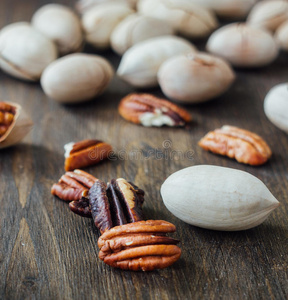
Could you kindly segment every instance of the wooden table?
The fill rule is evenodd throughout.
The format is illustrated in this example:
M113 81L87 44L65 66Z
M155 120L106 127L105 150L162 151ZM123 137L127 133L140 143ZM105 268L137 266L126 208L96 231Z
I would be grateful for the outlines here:
M276 84L287 81L288 54L281 53L276 62L265 68L254 70L237 70L237 80L231 89L223 96L205 104L187 106L194 119L192 125L187 129L159 128L146 128L128 123L117 114L118 101L133 89L116 78L104 95L91 102L79 105L63 106L45 96L38 83L25 83L0 72L0 98L21 104L36 124L33 130L23 143L2 151L0 155L0 279L0 299L288 299L287 261L288 229L287 215L288 211L288 136L270 123L263 113L263 100L270 88ZM97 242L99 235L90 219L82 218L70 212L68 205L50 194L51 185L58 180L63 173L63 146L68 142L87 138L102 139L112 144L117 158L87 169L92 174L106 181L111 178L122 177L134 182L146 191L144 211L147 218L171 221L178 227L175 236L181 240L182 255L179 261L167 269L147 273L123 271L111 268L99 260ZM184 223L172 215L164 206L159 191L161 184L172 173L183 168L200 164L210 164L235 168L246 171L256 176L265 183L281 204L263 224L251 230L240 232L219 232L197 228ZM235 125L258 133L268 142L273 151L273 158L263 167L252 167L203 151L196 143L206 132L225 124ZM38 0L0 0L0 26L17 21L28 20L36 9L50 1ZM117 67L121 58L109 51L103 54ZM162 96L160 89L153 89L148 92ZM173 150L178 151L179 157L171 155ZM71 1L56 1L67 5ZM85 52L94 52L90 47Z

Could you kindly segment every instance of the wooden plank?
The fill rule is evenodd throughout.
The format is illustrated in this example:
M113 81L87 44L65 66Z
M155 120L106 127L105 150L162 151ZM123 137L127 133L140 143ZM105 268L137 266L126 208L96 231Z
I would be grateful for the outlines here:
M287 261L288 229L287 223L288 187L288 136L279 130L266 119L263 110L263 100L269 89L278 83L287 81L288 54L282 53L272 66L257 70L237 70L237 81L225 95L208 103L186 107L194 117L193 125L184 129L162 128L146 128L128 123L120 117L116 110L119 100L133 89L116 77L105 94L91 102L79 105L63 106L46 97L38 84L25 83L0 72L0 99L18 102L32 118L35 124L34 129L22 144L1 151L0 158L0 299L217 299L288 299ZM68 142L81 140L86 138L98 138L112 144L116 154L116 160L104 162L95 167L88 168L87 171L104 180L119 177L123 177L134 182L146 191L144 210L146 218L169 220L177 226L176 237L181 240L182 257L176 264L167 269L151 272L127 272L110 268L99 260L97 242L99 235L91 220L81 218L71 213L67 204L50 195L51 185L58 180L64 171L63 145ZM219 232L201 229L185 224L169 213L162 202L159 190L165 178L179 169L198 164L211 164L230 167L250 172L265 183L281 204L264 223L254 229L242 232ZM256 168L239 164L235 161L206 152L197 146L198 140L208 131L226 124L235 125L258 133L272 146L273 158L264 166ZM43 0L1 0L0 5L0 27L14 21L29 20L35 9L48 2ZM109 51L103 54L117 67L121 58ZM160 89L151 89L152 94L163 96ZM91 53L96 52L88 46L84 51ZM70 4L61 0L57 3ZM204 43L198 43L201 49Z

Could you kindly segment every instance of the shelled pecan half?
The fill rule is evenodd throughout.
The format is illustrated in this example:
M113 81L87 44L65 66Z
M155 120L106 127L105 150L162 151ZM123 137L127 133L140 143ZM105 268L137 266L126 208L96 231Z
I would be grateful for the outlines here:
M138 188L138 187L122 178L114 179L107 185L103 181L99 180L96 181L89 191L89 199L92 215L95 225L100 231L102 233L112 228L112 227L138 221L143 220L143 216L142 205L144 201L144 191Z
M175 232L176 229L174 225L168 222L160 220L149 220L147 221L141 221L115 227L102 234L98 241L98 245L100 249L99 258L112 267L120 268L126 270L131 270L136 271L140 270L145 271L152 271L150 270L165 268L171 265L179 259L181 255L181 249L175 245L180 241L166 236L167 233Z
M150 94L139 94L133 93L123 98L120 103L118 109L121 116L128 121L148 127L153 126L157 126L157 127L165 125L170 126L183 126L191 121L191 117L189 113L185 110L174 104L166 100L158 98Z
M85 140L75 143L73 142L69 143L64 146L65 152L65 171L72 171L75 169L82 168L94 165L98 163L103 160L107 159L112 150L112 146L102 141L96 140Z
M65 201L77 201L81 199L83 195L83 193L88 191L93 185L97 180L94 176L81 170L76 169L74 172L66 172L60 179L57 183L52 186L51 190L51 194L56 196Z
M225 155L231 158L235 158L238 162L253 165L255 166L263 164L270 158L272 154L271 150L265 141L259 136L249 131L238 128L233 126L226 125L221 128L210 132L203 137L199 142L199 145L204 149L220 155Z

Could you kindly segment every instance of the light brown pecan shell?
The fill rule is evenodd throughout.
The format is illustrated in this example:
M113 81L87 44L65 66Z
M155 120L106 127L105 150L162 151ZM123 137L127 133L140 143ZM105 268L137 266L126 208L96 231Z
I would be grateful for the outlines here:
M75 143L70 151L66 156L65 163L65 171L72 171L75 169L88 167L94 165L108 157L112 150L112 146L102 141L96 140L85 140Z
M98 245L100 249L99 258L112 267L136 271L140 270L145 271L150 271L157 269L165 268L171 265L179 259L181 255L181 249L175 245L180 241L166 236L166 233L174 232L176 229L174 225L168 222L160 220L150 220L146 221L141 221L115 227L104 233L98 240Z
M160 126L164 125L173 126L183 126L191 121L191 117L189 113L185 110L174 104L169 101L162 99L156 97L150 94L142 94L132 93L122 99L119 105L118 110L120 115L126 120L136 124L141 124L145 126ZM148 117L148 123L146 118L144 117Z
M272 154L271 150L265 141L259 136L249 131L232 126L226 125L221 128L210 132L203 137L199 142L199 145L204 149L212 152L218 154L227 156L231 158L235 158L238 162L256 166L264 164L270 158Z

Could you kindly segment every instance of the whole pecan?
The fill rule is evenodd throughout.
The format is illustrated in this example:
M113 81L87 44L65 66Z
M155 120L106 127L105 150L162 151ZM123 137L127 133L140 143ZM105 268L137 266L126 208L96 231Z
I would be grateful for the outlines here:
M98 245L100 249L99 258L112 267L136 271L140 270L145 271L152 271L150 270L165 268L171 265L179 259L181 255L181 249L175 245L180 241L166 236L167 233L175 232L176 229L174 225L168 222L159 220L149 220L147 221L140 221L115 227L102 234L98 241Z
M121 116L128 121L133 122L131 123L141 124L148 127L151 126L161 126L165 125L172 126L183 126L191 121L191 117L189 113L185 110L174 104L166 100L158 98L150 94L139 94L133 93L123 98L120 103L118 109Z
M270 158L272 154L271 150L265 141L259 136L249 131L238 128L233 126L226 125L221 128L210 132L203 137L199 142L199 145L204 149L220 155L225 155L231 158L235 158L238 162L253 165L259 165L263 164Z
M112 146L102 141L96 140L84 140L79 142L66 144L64 147L66 151L65 154L65 171L73 171L74 169L87 167L96 164L101 161L107 158L112 150Z
M60 179L57 183L52 186L51 190L51 194L57 196L61 199L65 201L77 201L82 198L83 193L88 191L93 185L97 179L92 175L81 170L74 170L74 172L66 172Z
M144 201L144 191L140 189L136 186L121 178L117 179L113 179L107 186L102 180L97 180L89 191L89 199L92 215L95 225L100 231L102 233L115 226L122 225L127 223L136 222L143 219L142 205Z

